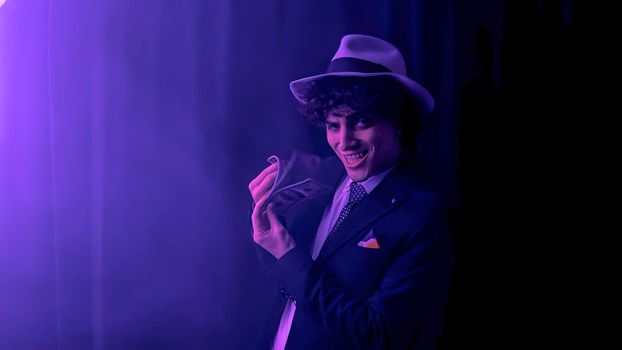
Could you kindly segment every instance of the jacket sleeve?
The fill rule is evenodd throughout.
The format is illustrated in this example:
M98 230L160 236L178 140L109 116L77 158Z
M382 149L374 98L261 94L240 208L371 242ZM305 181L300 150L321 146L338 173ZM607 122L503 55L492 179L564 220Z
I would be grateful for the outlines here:
M274 263L268 272L276 281L284 286L297 303L297 307L307 308L307 312L312 315L324 331L347 342L350 348L361 349L388 349L412 347L418 340L417 335L426 327L430 327L434 319L439 317L445 302L452 262L452 256L445 221L440 213L434 213L414 224L397 249L395 258L381 280L379 287L369 299L356 298L350 295L339 286L327 271L315 264L308 254L297 247L287 253Z

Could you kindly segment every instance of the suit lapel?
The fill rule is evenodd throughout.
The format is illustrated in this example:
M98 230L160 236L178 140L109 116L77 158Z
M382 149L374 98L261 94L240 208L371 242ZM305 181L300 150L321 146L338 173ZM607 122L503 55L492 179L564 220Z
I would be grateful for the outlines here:
M295 240L297 245L300 245L305 251L310 252L313 243L323 214L327 206L331 204L336 189L345 174L345 170L337 157L331 157L323 160L315 173L310 177L332 187L332 190L325 194L301 203L302 207L300 208L301 216L297 223L292 229L291 233Z
M310 247L313 243L319 223L321 220L325 207L331 202L334 191L331 192L318 197L308 200L303 210L304 215L302 217L292 229L290 232L294 238L295 242L307 252L311 251Z
M316 261L322 261L327 259L331 256L353 237L363 229L402 204L408 198L408 194L400 184L404 183L403 179L404 173L398 166L364 199L356 206L338 229L333 240L325 242Z

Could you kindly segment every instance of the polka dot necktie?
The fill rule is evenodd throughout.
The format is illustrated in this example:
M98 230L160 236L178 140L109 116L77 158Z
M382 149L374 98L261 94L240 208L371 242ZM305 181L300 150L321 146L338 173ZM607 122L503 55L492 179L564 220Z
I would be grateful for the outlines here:
M352 210L367 194L363 186L356 182L351 182L349 190L349 199L347 204L341 211L338 218L330 232L326 240L327 241L332 241L335 237L335 233L340 226L343 222L349 215Z

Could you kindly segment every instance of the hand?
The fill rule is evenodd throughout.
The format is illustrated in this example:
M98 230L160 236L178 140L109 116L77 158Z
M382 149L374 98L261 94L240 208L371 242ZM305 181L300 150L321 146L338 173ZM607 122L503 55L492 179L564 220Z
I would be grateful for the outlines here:
M252 214L253 238L255 242L261 246L278 259L296 246L293 239L285 227L283 226L274 210L273 204L266 205L268 194L274 183L276 178L278 167L278 163L273 163L265 169L254 179L250 182L248 187L255 203L255 207Z

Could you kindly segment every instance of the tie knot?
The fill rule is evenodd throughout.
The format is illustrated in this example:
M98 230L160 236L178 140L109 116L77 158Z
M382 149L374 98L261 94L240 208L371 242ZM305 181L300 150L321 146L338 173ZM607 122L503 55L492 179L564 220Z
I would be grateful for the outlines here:
M353 203L351 204L355 204L357 203L364 198L367 194L366 190L363 186L356 182L352 182L350 185L349 193L349 197L348 204Z

